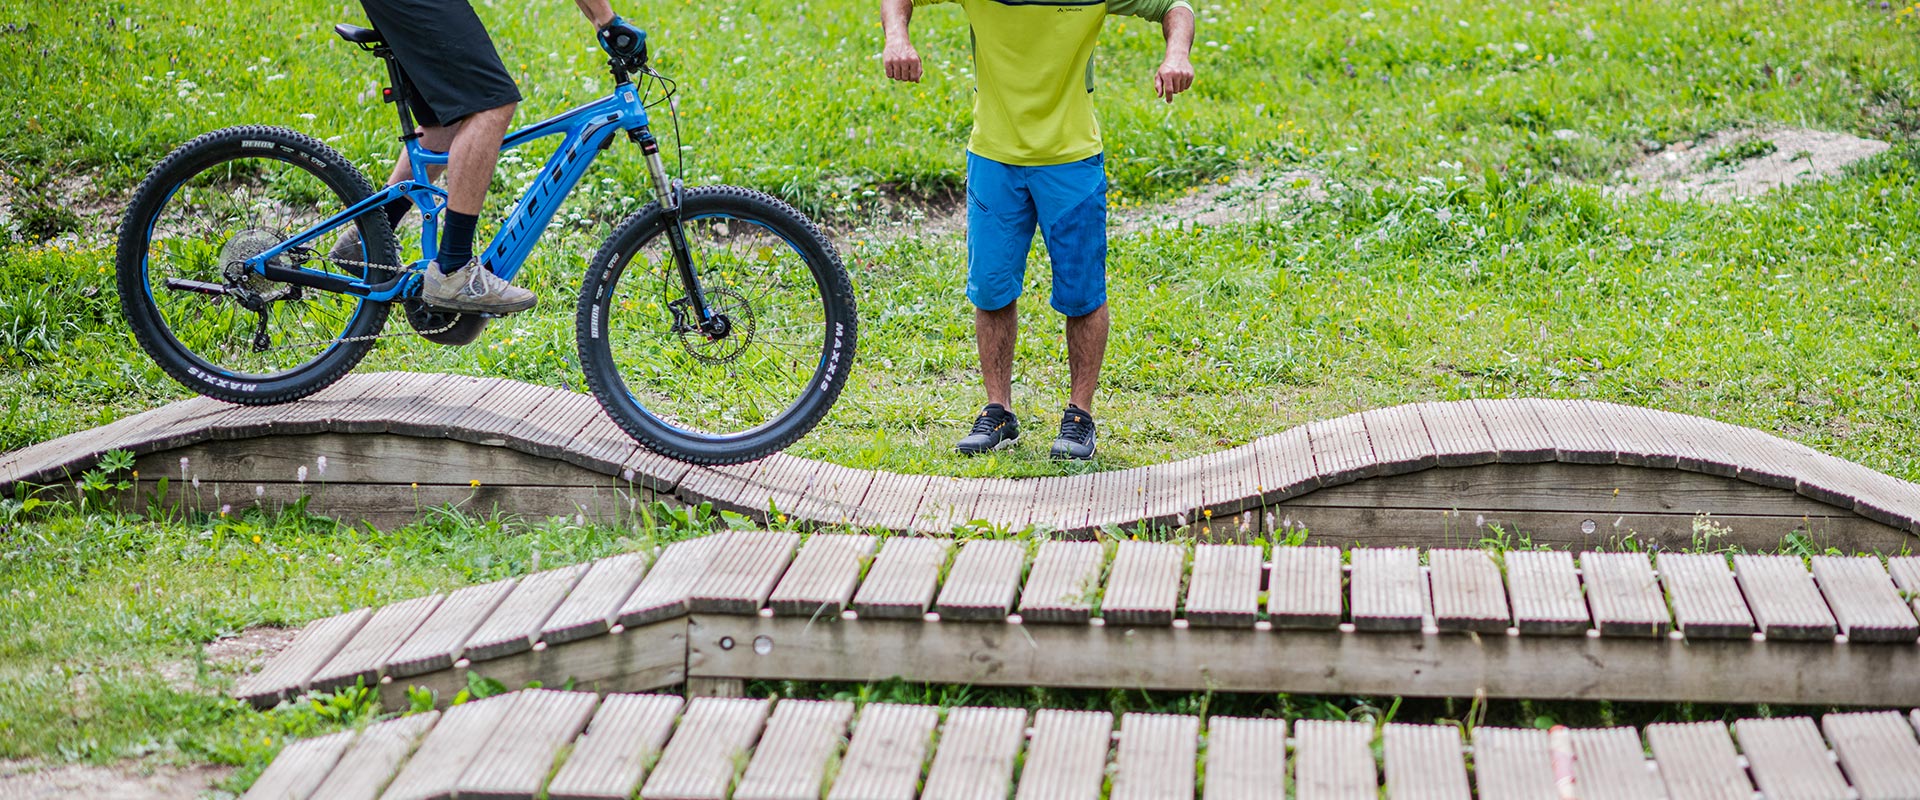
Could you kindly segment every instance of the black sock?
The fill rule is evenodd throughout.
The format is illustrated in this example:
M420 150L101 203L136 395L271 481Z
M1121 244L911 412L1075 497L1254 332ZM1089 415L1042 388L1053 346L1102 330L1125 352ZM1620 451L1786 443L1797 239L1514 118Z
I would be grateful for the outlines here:
M478 216L456 212L449 209L446 213L440 241L437 261L443 274L450 274L464 267L473 258L472 245Z
M384 209L391 228L397 231L400 224L413 207L412 202L403 197L385 204Z

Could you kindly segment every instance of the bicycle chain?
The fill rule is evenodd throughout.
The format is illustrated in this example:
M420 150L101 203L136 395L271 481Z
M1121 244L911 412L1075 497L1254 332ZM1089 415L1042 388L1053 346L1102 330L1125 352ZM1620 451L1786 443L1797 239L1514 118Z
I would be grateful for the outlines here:
M459 324L464 314L455 313L447 324L439 328L424 331L415 329L404 333L387 333L337 338L321 342L310 342L290 344L268 348L259 352L274 352L299 348L307 348L330 345L334 343L345 344L389 338L398 338L413 335L424 337L447 332ZM393 266L351 260L326 257L323 259L337 265L356 267L363 269L392 270Z

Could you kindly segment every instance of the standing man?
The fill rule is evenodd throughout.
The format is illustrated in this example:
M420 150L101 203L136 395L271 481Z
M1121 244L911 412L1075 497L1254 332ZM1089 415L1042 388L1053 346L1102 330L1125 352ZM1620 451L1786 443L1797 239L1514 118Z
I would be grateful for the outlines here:
M370 21L390 47L415 90L411 103L422 144L430 150L449 153L447 203L437 255L424 274L420 300L430 306L458 311L503 314L525 311L536 303L535 294L495 276L473 253L474 233L504 137L521 96L469 0L361 0ZM644 32L614 14L608 0L574 0L579 9L597 28L600 45L612 56L637 56L644 47ZM358 259L361 245L355 228L332 248L332 257ZM388 220L396 226L413 205L403 198L387 205ZM413 176L404 148L388 184Z
M963 8L971 25L977 82L974 105L975 124L968 148L968 297L975 307L976 343L988 402L968 435L955 446L964 455L980 454L1007 446L1019 438L1018 420L1011 411L1011 368L1018 327L1016 306L1036 225L1042 233L1052 266L1052 307L1065 316L1071 377L1070 398L1050 454L1057 459L1091 460L1096 450L1093 399L1110 329L1105 276L1107 210L1103 147L1091 100L1093 81L1090 59L1106 14L1128 14L1163 24L1165 56L1154 77L1155 93L1169 102L1193 83L1190 51L1194 29L1193 8L1184 0L956 0ZM887 77L917 83L922 76L922 63L909 38L909 23L914 7L945 0L881 0Z

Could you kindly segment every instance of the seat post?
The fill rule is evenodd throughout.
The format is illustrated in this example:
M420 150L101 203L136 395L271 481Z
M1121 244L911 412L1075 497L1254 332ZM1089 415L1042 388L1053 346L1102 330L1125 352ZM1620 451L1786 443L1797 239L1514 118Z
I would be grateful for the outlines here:
M418 138L417 125L412 115L410 101L412 91L411 86L390 47L381 45L374 48L373 53L384 61L389 77L389 85L383 93L383 99L396 105L402 133L399 139L403 142Z

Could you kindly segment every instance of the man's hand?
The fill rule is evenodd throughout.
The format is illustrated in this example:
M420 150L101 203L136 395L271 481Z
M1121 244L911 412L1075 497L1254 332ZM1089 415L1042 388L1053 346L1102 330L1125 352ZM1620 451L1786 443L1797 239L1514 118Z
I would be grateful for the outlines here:
M1156 95L1161 97L1170 104L1176 95L1190 88L1194 79L1194 70L1188 57L1184 54L1178 55L1169 54L1157 70L1154 81Z
M883 60L887 77L894 80L910 82L919 82L922 76L922 62L917 52L910 42L889 40L883 51Z

